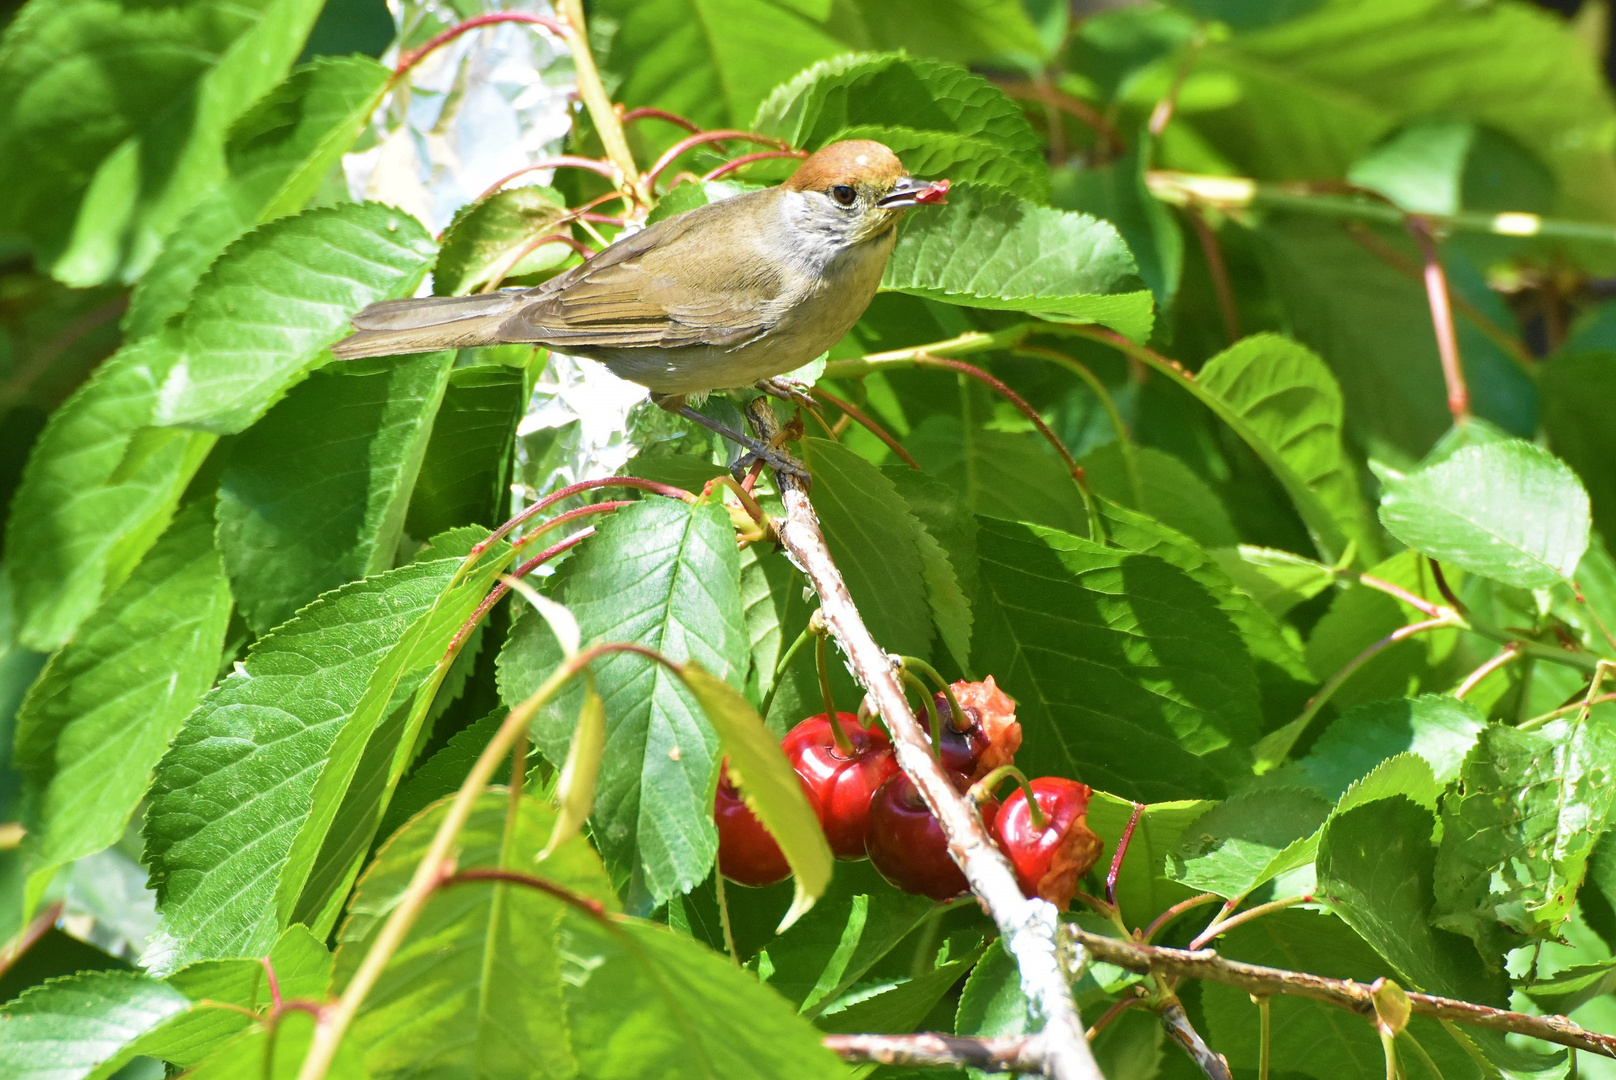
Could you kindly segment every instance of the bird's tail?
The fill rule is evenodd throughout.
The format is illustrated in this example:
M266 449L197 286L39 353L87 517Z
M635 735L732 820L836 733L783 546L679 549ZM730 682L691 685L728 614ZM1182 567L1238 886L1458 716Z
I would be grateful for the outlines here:
M331 347L339 360L434 351L442 349L498 344L497 329L520 304L518 296L522 289L460 297L430 297L385 301L368 306L353 317L354 332Z

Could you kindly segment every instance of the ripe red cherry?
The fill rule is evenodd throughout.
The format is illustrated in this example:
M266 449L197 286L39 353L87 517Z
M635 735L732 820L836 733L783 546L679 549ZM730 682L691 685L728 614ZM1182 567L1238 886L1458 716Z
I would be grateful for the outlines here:
M1070 904L1080 878L1096 863L1103 849L1103 841L1086 826L1086 813L1092 790L1085 784L1064 778L1046 777L1031 780L1033 796L1046 819L1044 830L1034 828L1025 792L1020 787L1005 800L989 830L1014 867L1023 892L1030 897L1042 897L1063 909Z
M954 682L951 687L964 715L960 718L954 718L946 694L938 693L934 698L939 716L941 735L939 758L946 769L962 773L974 782L1000 766L1012 763L1022 740L1021 728L1015 717L1014 702L998 688L991 675L980 682Z
M865 728L853 713L839 712L836 717L851 746L851 753L844 753L836 744L830 721L824 713L799 722L785 737L781 747L801 779L817 799L820 822L836 859L855 860L866 857L866 835L871 796L898 768L888 736L876 727Z
M949 855L946 836L908 776L898 772L885 781L872 800L869 813L868 852L873 865L890 884L907 892L945 901L968 890L966 878ZM980 807L984 824L990 827L999 805L991 798ZM966 777L952 774L956 787L962 790L967 786Z
M721 874L738 884L761 887L785 880L791 869L777 843L743 801L738 791L730 782L726 771L721 777L715 796L714 817L719 839L718 863ZM810 803L818 811L814 793L806 791Z

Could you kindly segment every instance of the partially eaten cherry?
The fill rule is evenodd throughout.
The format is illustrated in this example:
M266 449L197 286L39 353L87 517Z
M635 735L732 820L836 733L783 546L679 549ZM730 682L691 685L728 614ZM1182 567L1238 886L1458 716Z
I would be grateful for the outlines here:
M944 901L968 890L967 880L948 852L947 836L909 777L900 771L884 782L871 801L869 813L868 853L873 865L889 883L906 892ZM990 798L979 806L984 824L990 828L999 804ZM950 774L957 788L964 790L967 785L966 776Z
M866 840L871 799L878 788L899 769L887 735L877 727L865 727L853 713L837 712L837 724L843 737L840 741L826 713L810 717L797 724L782 740L782 749L803 783L815 796L819 819L833 853L837 859L856 860L866 857Z
M1043 777L1030 780L1031 791L1044 820L1042 828L1035 827L1025 789L1019 788L1007 797L988 830L1012 863L1023 892L1030 897L1041 897L1064 909L1071 903L1081 877L1096 863L1103 849L1103 841L1087 827L1086 814L1092 790L1087 785L1066 778Z
M979 682L956 681L950 688L959 704L961 715L956 717L946 694L938 693L934 698L939 717L941 733L939 759L946 769L965 774L973 783L1001 766L1011 764L1022 740L1021 728L1015 717L1015 703L996 686L993 675Z

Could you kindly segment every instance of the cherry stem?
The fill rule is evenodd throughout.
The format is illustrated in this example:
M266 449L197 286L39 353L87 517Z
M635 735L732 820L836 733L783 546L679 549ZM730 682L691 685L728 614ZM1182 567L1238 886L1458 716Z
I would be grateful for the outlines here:
M1418 214L1407 217L1407 227L1420 249L1424 263L1423 274L1441 366L1447 392L1447 404L1455 425L1461 425L1470 419L1470 401L1458 345L1447 280L1440 258L1430 222Z
M828 633L819 631L816 635L816 665L819 685L826 717L831 729L833 739L838 753L847 758L853 757L855 752L851 739L842 728L835 706L830 682L828 658ZM822 621L818 624L823 627Z
M494 24L507 23L521 23L540 26L565 41L567 37L566 27L556 19L542 15L518 12L492 12L468 19L439 33L416 49L401 53L390 81L396 82L428 55L471 30Z
M548 880L514 871L489 867L477 867L453 872L441 878L436 887L441 889L474 882L492 882L513 884L541 892L556 899L602 923L611 923L611 917L601 902L583 896Z
M533 541L563 525L579 518L596 514L612 512L624 506L632 505L633 500L618 500L590 504L567 511L552 518L527 533L512 543L512 550L518 552L531 545Z
M715 180L757 161L786 158L801 159L808 155L805 151L782 150L757 152L740 156L725 163L704 174L701 178L703 182Z
M856 406L830 393L819 386L814 386L811 391L813 395L836 408L868 430L879 439L901 459L913 469L919 471L922 467L898 441L875 421Z
M521 168L497 180L478 196L476 202L482 202L498 192L509 182L532 172L565 167L582 169L596 173L616 183L618 177L617 172L609 163L596 159L572 155L559 155L545 158ZM599 201L604 202L617 197L622 193L615 192Z
M992 796L995 788L1006 778L1014 778L1027 801L1032 827L1040 833L1048 829L1049 821L1038 802L1028 779L1022 771L1011 763L997 767L975 783L966 795L979 804L986 798Z
M510 519L473 548L469 557L473 561L494 544L551 506L572 496L588 491L611 487L625 487L634 488L692 503L697 500L694 494L678 487L636 477L621 476L579 481L542 498Z
M767 516L754 496L738 481L727 474L708 481L703 489L702 497L709 496L716 487L724 487L734 492L749 517L760 526L765 525Z
M1312 893L1268 902L1231 916L1227 905L1200 934L1193 939L1188 947L1191 952L1201 949L1218 937L1239 926L1276 911L1315 901Z
M621 112L620 122L625 126L643 119L659 119L683 128L690 133L699 133L703 130L695 123L684 117L665 110L649 107L638 107Z
M643 182L647 191L651 190L657 178L682 154L700 145L726 141L748 141L772 146L782 151L790 149L788 144L779 139L739 130L725 129L724 130L703 132L689 136L670 147L651 167L644 175Z
M773 678L769 691L765 697L760 712L760 718L766 720L785 673L791 663L813 635L812 630L806 627L783 655L775 666Z
M1113 910L1117 910L1116 893L1116 885L1124 859L1138 822L1145 808L1144 804L1134 803L1132 812L1122 835L1119 839L1113 859L1106 878L1106 900Z
M1136 997L1127 997L1112 1004L1087 1031L1087 1038L1091 1041L1123 1012L1142 1003L1143 999Z
M539 248L551 244L560 244L570 248L586 262L598 253L594 249L570 236L560 233L553 233L538 237L526 243L507 259L505 264L479 291L482 295L497 291L506 278L522 261Z
M949 725L957 732L967 731L970 726L970 721L956 696L951 684L941 676L934 667L925 661L915 657L903 656L899 658L904 668L918 670L937 685L948 703L950 710Z
M1142 932L1140 940L1147 944L1151 942L1156 934L1177 916L1192 909L1222 900L1220 895L1212 893L1203 893L1172 905L1156 917Z
M928 719L931 738L931 748L934 759L941 763L941 720L931 691L912 671L900 665L900 676L903 683L917 691L923 703Z

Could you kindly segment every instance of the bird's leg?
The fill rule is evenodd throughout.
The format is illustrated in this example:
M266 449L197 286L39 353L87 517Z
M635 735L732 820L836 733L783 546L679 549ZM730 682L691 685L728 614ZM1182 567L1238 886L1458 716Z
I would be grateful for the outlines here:
M753 385L761 392L812 411L816 407L807 385L782 377L773 377L759 380Z
M750 454L736 467L743 471L750 466L751 460L761 460L772 468L806 479L811 479L805 464L778 447L764 443L699 412L679 398L653 399L655 403L667 410L703 426L746 449Z

